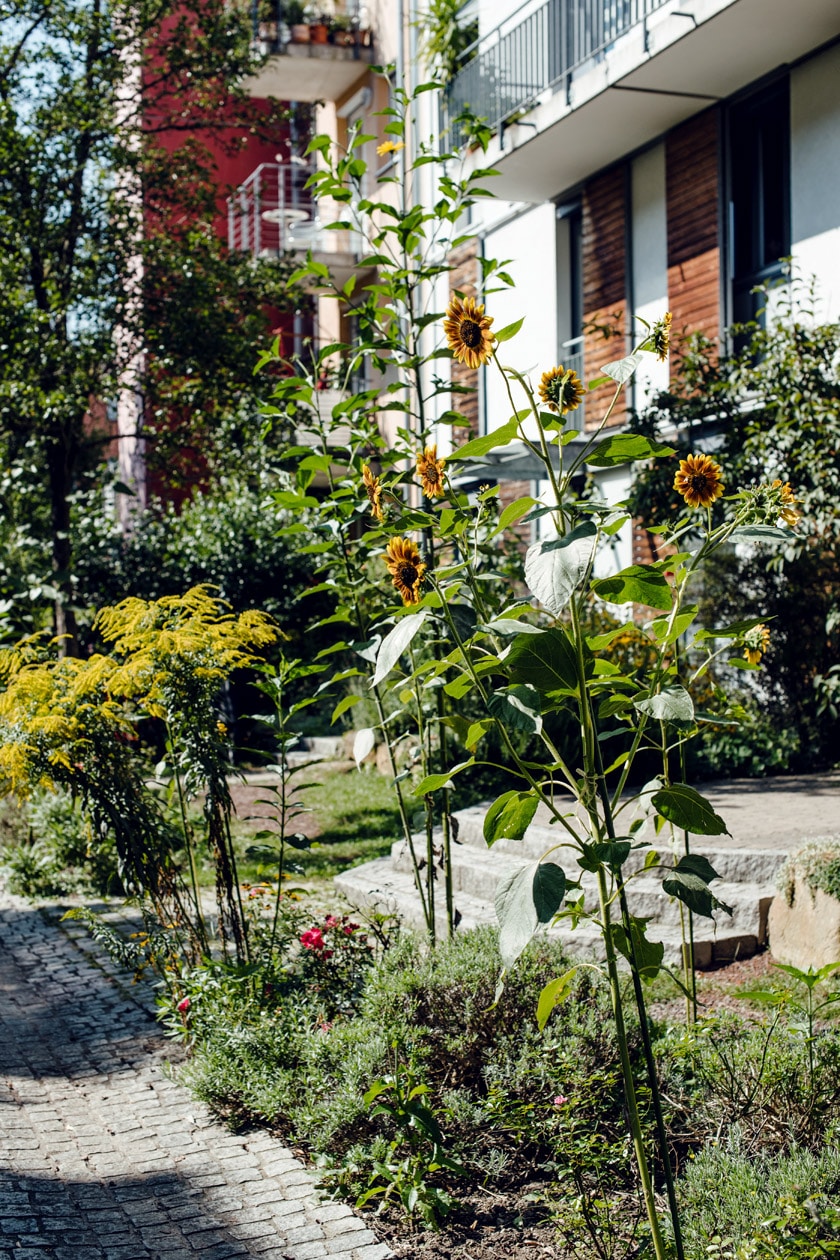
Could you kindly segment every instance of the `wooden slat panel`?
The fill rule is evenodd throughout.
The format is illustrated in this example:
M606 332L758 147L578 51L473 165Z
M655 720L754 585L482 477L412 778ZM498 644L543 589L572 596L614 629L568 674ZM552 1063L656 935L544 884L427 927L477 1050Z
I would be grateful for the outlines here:
M675 337L700 330L712 340L720 336L720 270L721 262L719 208L720 163L718 133L718 111L716 106L672 131L666 139L666 186L668 245L668 297Z
M587 381L598 375L602 364L625 355L627 270L626 247L627 185L625 167L616 167L596 177L586 185L582 201L583 302L584 326L584 366ZM591 428L600 424L614 392L613 386L605 386L588 395L586 405L586 427ZM627 418L623 395L611 416L611 423L620 424ZM619 334L608 339L594 325L607 326Z
M453 439L457 444L479 434L478 379L478 372L453 359L451 363L451 380L455 385L467 388L472 392L464 393L457 391L452 393L451 406L466 417L467 423L463 426L456 426L453 432ZM477 245L472 241L450 256L449 288L451 296L455 290L474 299L477 295L476 287L478 276L478 268L476 259Z

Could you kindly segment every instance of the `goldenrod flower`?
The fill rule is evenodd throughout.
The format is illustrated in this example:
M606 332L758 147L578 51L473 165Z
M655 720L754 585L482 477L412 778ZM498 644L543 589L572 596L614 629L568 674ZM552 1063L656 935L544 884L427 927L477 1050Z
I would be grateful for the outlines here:
M443 482L443 473L446 461L437 459L436 444L431 444L416 456L417 472L424 494L429 498L442 498L446 491Z
M376 152L378 156L383 157L390 153L394 153L406 147L403 141L387 140L377 146Z
M778 492L779 499L778 508L778 517L791 528L795 528L801 518L801 514L797 508L798 501L791 488L789 483L782 483L780 479L775 479L772 484L772 489Z
M686 459L682 460L674 480L674 487L691 508L708 508L723 494L723 484L720 467L709 455L689 455Z
M669 352L672 317L671 312L666 312L662 319L655 322L649 340L648 345L652 352L656 354L659 361L664 362Z
M370 503L371 512L378 522L382 522L384 518L381 500L382 496L382 488L379 478L375 476L367 464L362 464L362 470L365 490Z
M449 304L444 322L444 331L450 348L458 361L473 369L477 369L491 358L493 350L493 334L489 331L493 319L484 315L484 305L468 297L461 300L454 296Z
M406 605L417 604L420 599L419 589L423 581L427 566L421 560L418 548L412 541L398 537L392 537L389 542L386 551L386 563L393 580L393 584L399 592Z
M541 398L552 412L564 415L578 407L585 396L585 389L576 372L560 365L542 374L538 392Z
M763 654L767 652L770 640L770 629L765 625L761 624L745 632L743 641L745 650L744 655L749 664L758 665Z

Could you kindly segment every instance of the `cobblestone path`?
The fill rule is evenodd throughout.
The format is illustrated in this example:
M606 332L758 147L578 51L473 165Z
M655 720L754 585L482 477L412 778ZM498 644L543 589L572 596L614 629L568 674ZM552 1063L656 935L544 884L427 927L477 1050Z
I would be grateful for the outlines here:
M310 1173L279 1141L260 1131L233 1136L165 1072L165 1063L178 1052L162 1035L149 1012L74 926L57 927L56 916L4 895L0 899L0 1260L215 1260L253 1256L268 1260L383 1260L391 1253L346 1205L318 1200Z

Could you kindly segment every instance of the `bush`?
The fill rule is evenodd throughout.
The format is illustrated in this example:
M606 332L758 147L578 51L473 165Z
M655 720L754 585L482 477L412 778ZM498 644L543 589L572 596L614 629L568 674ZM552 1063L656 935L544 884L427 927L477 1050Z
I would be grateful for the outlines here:
M124 891L119 875L115 844L110 833L99 831L82 809L79 801L66 791L49 792L41 790L22 806L18 841L5 847L3 858L9 890L15 894L34 898L57 897L72 894L120 895Z

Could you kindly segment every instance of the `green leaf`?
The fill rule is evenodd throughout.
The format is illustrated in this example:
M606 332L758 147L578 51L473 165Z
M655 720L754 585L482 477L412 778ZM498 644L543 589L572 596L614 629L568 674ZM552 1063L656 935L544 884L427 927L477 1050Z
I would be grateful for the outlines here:
M602 366L600 370L614 381L620 384L626 383L633 375L637 367L642 361L643 357L642 353L635 353Z
M540 925L549 923L562 904L566 889L566 878L562 868L551 862L541 863L537 862L518 869L500 880L495 895L495 909L500 926L499 949L503 965L508 969L514 964Z
M504 661L513 681L530 684L544 694L560 689L576 689L578 682L576 653L568 636L563 629L551 629L536 635L522 634L515 639Z
M629 433L621 433L607 438L598 444L592 454L587 456L586 463L596 467L613 467L648 458L671 456L676 453L674 448L640 435Z
M514 416L505 424L485 435L471 440L451 454L448 458L452 461L472 458L485 455L496 448L508 445L517 435L519 424L519 416Z
M630 916L630 931L629 935L621 923L611 923L610 930L615 948L632 964L634 960L640 976L646 980L653 980L661 968L664 955L664 947L662 943L649 941L646 936L647 920Z
M485 817L483 828L484 839L489 846L501 839L521 840L532 820L538 806L538 798L534 793L511 790L496 799L489 808Z
M506 326L494 334L495 339L498 344L509 340L517 334L523 325L525 316Z
M768 620L766 617L755 617L748 619L737 621L717 629L709 629L703 628L697 631L695 638L695 643L711 638L738 638L743 634Z
M521 519L538 502L532 496L527 495L517 499L506 506L501 513L494 535L509 527Z
M714 811L710 803L696 790L685 784L673 784L654 793L651 798L652 804L659 814L678 828L699 835L716 835L729 834L725 823Z
M774 526L757 524L741 526L734 529L730 537L735 541L772 543L778 545L791 542L798 541L798 536L790 529Z
M538 1030L543 1031L550 1015L556 1006L565 1001L571 994L574 981L578 968L574 967L547 984L543 989L538 1000L537 1011Z
M709 881L718 877L708 860L699 855L684 855L663 880L662 885L664 891L687 905L691 911L704 917L713 917L713 909L722 909L732 915L732 910L714 896L709 887Z
M591 650L596 651L601 650L607 647L619 636L626 633L638 631L638 627L634 621L627 621L621 625L603 634L594 636L587 636L586 641L587 645Z
M650 698L634 701L634 707L639 711L657 720L670 722L676 725L691 725L694 721L694 705L690 695L682 685L663 689L663 690Z
M421 609L414 613L403 617L382 640L376 658L376 668L371 686L376 686L385 679L420 629L428 614L427 609Z
M659 609L670 610L673 602L672 589L660 571L652 566L642 565L633 565L610 577L597 580L592 583L592 590L608 603L622 604L632 602Z
M494 691L488 699L488 711L504 726L537 735L542 730L541 702L539 692L532 686L522 684Z
M426 776L417 786L414 791L414 796L424 796L435 792L447 786L453 777L461 771L474 763L474 758L470 759L453 767L449 771Z
M697 606L689 606L686 611L674 617L672 625L670 617L660 617L653 620L651 626L657 641L666 645L673 643L691 626L698 612Z
M338 702L333 711L330 724L334 724L339 717L359 702L363 698L355 694L351 694L344 697Z
M358 769L361 770L361 766L363 762L373 750L375 746L375 731L371 728L361 728L356 733L353 746L353 756Z
M481 628L492 633L505 636L520 635L539 635L545 632L541 628L514 618L502 617L481 625Z
M595 874L602 864L606 864L614 871L619 870L626 860L632 848L632 841L628 839L623 839L583 845L578 861L582 869Z
M593 556L597 531L594 523L586 521L562 538L549 540L535 544L527 550L525 562L525 578L529 589L542 604L556 616L560 614L568 604L575 590L586 575Z

